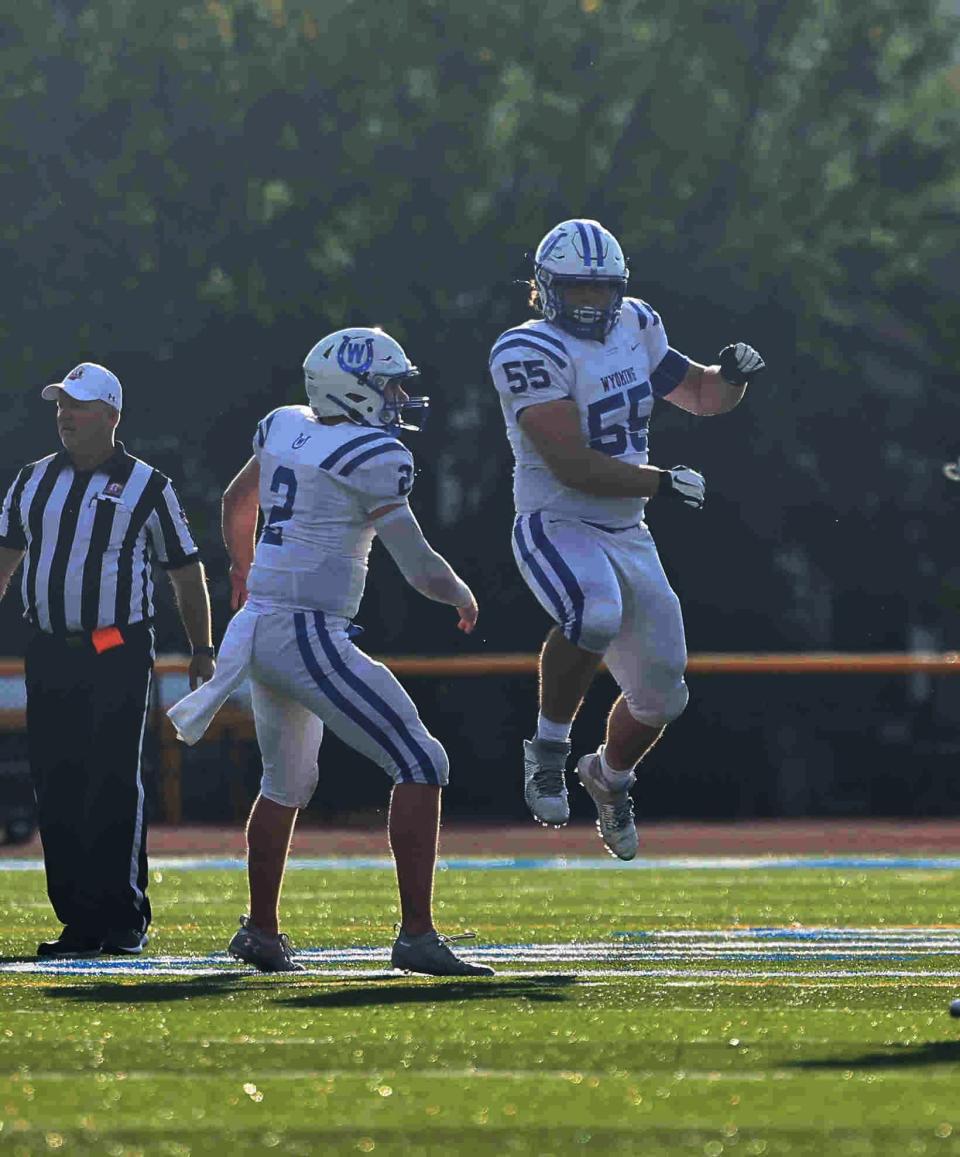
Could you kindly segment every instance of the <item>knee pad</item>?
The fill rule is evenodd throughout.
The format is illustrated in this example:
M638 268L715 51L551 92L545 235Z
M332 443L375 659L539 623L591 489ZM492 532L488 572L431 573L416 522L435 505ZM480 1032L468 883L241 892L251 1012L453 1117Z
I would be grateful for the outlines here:
M417 737L417 744L426 756L426 768L423 760L415 760L412 754L410 761L401 768L396 765L385 769L396 784L415 782L446 786L449 781L449 759L443 745L430 735L426 734Z
M574 621L569 621L563 625L564 636L571 642L582 649L597 654L604 654L620 631L622 614L620 605L602 604L598 602L585 605L579 625Z
M689 692L685 682L682 678L668 690L659 691L654 688L644 688L639 694L624 695L630 715L638 722L651 727L662 727L670 723L682 714L689 702Z
M261 780L260 794L278 805L301 809L308 805L315 791L319 776L317 765L315 761L312 766L282 772L275 766L264 764Z

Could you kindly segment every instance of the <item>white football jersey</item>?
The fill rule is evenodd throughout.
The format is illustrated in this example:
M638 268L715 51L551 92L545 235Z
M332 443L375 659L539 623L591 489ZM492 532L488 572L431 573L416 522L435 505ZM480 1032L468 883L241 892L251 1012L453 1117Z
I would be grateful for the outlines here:
M540 511L620 527L641 522L645 499L593 496L561 485L519 426L519 417L527 406L560 399L573 399L579 411L584 441L593 449L633 464L647 464L649 423L655 397L665 397L684 379L690 360L670 347L659 315L642 300L625 297L621 317L604 343L577 338L542 318L505 331L494 343L490 358L491 375L498 392L515 461L514 496L518 514Z
M259 501L265 520L248 581L249 596L257 602L353 618L363 595L369 553L375 534L369 513L387 505L405 503L413 484L414 462L409 449L386 430L349 423L322 425L307 406L294 405L277 409L260 421L252 443L260 467Z

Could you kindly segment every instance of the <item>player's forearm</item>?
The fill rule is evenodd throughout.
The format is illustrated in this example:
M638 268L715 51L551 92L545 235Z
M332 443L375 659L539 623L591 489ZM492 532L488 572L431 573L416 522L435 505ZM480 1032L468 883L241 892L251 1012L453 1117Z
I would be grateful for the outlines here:
M259 509L256 495L239 497L232 495L229 490L224 495L222 507L222 533L223 541L232 565L247 574L253 562Z
M697 386L693 405L683 407L700 416L711 416L725 413L733 409L743 398L745 391L745 385L737 386L726 381L721 375L719 365L703 366L692 362L687 376L696 378Z
M552 472L563 485L589 495L600 497L626 497L649 498L658 494L661 471L655 467L633 465L605 455L585 447L582 452L557 458L548 464Z
M454 607L466 606L474 600L470 589L442 557L434 552L433 566L417 575L405 576L410 585L426 598Z
M180 616L189 641L193 648L210 646L212 641L210 602L204 569L202 563L196 562L170 572Z
M469 587L459 577L447 561L427 543L417 522L409 508L405 506L396 508L376 523L378 535L408 583L426 598L455 607L463 607L475 601Z

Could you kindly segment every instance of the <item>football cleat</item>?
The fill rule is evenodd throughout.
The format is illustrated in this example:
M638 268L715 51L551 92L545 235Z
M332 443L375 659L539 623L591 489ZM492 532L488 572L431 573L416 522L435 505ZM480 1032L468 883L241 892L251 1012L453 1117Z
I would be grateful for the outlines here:
M277 936L268 935L251 923L248 916L240 916L240 927L231 940L227 951L236 959L249 964L263 972L288 972L305 971L304 966L293 959L293 949L287 936L281 933Z
M601 777L600 756L595 753L582 757L577 763L577 773L581 783L593 800L597 810L598 817L596 826L605 846L612 855L626 861L635 857L639 844L632 800L629 793L636 780L634 774L621 789L611 789Z
M565 778L566 762L571 750L570 743L535 738L531 740L524 740L524 793L526 802L534 818L543 825L561 827L568 822L570 814Z
M391 964L394 969L437 976L492 976L496 973L489 966L472 964L458 957L449 946L452 942L475 938L475 933L470 932L451 937L443 936L434 930L415 936L410 936L401 930L393 946L391 954Z

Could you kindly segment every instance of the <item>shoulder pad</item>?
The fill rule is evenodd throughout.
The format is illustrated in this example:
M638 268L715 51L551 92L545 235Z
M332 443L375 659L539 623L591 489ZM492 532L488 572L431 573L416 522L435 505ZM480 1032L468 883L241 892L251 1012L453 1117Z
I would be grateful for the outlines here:
M284 407L273 410L258 423L256 435L257 444L262 448L264 446L271 427L279 414L283 411Z
M258 425L255 437L257 446L263 448L272 428L278 420L281 424L292 422L300 423L306 418L310 418L312 413L308 407L300 405L290 405L279 407L264 417Z
M319 468L328 471L335 476L347 478L366 463L382 458L400 456L412 462L412 456L408 448L394 436L385 431L371 430L348 438L319 463Z
M535 321L507 330L498 337L493 345L489 359L491 363L504 353L515 350L525 350L532 351L547 358L561 370L567 367L570 357L564 342L548 331L544 322ZM522 353L514 355L522 357Z
M629 306L635 315L640 329L646 329L648 325L652 327L658 326L662 323L660 317L650 305L640 299L634 298L626 298L623 306Z

